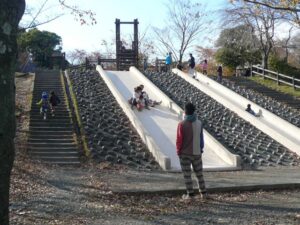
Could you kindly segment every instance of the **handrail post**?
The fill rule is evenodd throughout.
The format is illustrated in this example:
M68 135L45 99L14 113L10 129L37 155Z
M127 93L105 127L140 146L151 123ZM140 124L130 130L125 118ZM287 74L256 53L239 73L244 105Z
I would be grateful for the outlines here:
M292 78L292 82L294 90L296 90L295 84L295 80L293 79L295 79L293 75Z
M263 79L265 79L265 69L263 67L262 70Z
M277 85L280 85L279 80L279 72L277 70Z
M87 56L85 59L85 68L87 71L89 64L89 62Z
M250 71L250 76L253 77L253 66L251 64Z

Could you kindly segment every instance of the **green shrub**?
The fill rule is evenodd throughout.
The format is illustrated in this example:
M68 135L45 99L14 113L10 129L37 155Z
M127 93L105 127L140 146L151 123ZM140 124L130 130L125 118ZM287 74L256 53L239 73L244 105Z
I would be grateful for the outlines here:
M270 56L269 61L269 69L274 71L278 71L280 73L284 74L288 76L293 76L296 78L300 78L300 70L295 67L292 66L287 63L284 59L281 59L274 54Z

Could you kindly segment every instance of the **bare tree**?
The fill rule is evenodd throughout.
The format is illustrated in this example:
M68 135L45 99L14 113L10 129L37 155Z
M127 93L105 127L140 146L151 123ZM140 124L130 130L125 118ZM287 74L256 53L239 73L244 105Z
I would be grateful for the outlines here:
M183 56L186 51L196 40L201 32L205 32L207 28L209 23L207 17L205 8L202 4L198 3L194 3L190 0L170 0L167 6L168 14L168 20L165 28L160 28L154 27L153 29L156 39L158 43L157 47L160 52L164 51L164 55L168 52L172 52L173 56L176 61L182 62Z
M19 22L25 10L25 0L2 0L0 3L0 27L2 28L0 34L0 89L0 168L0 224L5 225L9 224L9 191L10 175L14 159L14 152L15 122L15 97L14 78L17 50L17 44L16 40Z
M63 9L69 10L69 11L74 17L76 21L80 22L81 25L95 25L97 22L95 18L95 14L93 11L89 10L82 9L75 5L71 5L67 3L67 0L58 0Z
M288 31L288 36L280 40L276 41L276 45L275 43L276 48L280 48L284 50L284 55L283 59L287 64L288 62L289 55L290 49L292 47L289 43L291 42L292 36L292 32L294 28L295 27L291 26Z
M115 43L115 38L112 38L109 42L103 39L101 42L101 46L102 46L104 47L100 50L102 50L101 53L102 51L101 57L108 58L112 58L116 57L115 48L116 50Z
M209 60L208 61L208 62L213 63L215 62L215 56L214 56L216 52L216 49L210 48L199 46L196 47L196 53L197 51L198 58L203 59Z
M58 0L55 4L51 4L49 0L44 0L41 5L37 7L33 7L29 5L27 5L25 10L24 17L21 22L21 27L24 29L31 29L44 24L49 23L59 18L64 15L66 11L74 15L75 20L79 21L83 26L83 24L88 25L92 25L96 24L95 13L90 10L86 10L80 9L76 6L72 6L67 4L66 0ZM53 13L53 7L58 8L57 13ZM48 12L51 10L51 13Z
M299 31L297 34L292 37L288 45L290 54L289 57L289 62L293 65L298 68L300 68L300 38Z
M296 12L300 12L299 3L300 3L298 0L294 1L288 0L243 0L246 2L255 4L260 5L271 8L276 10L289 11Z
M14 75L16 66L17 52L17 37L19 29L19 23L24 13L26 4L24 0L1 0L0 3L0 50L0 108L0 225L9 225L9 197L10 175L14 160L15 149L14 142L16 124L15 115L15 92ZM81 12L76 8L69 6L68 10L75 14ZM91 19L91 14L77 15L85 21L85 16L88 15ZM67 8L65 1L59 0L62 5ZM88 24L83 22L79 19L82 24Z
M77 64L81 64L85 62L85 59L88 55L86 51L82 49L75 49L75 50L68 52L67 55L68 60L70 60L70 63L73 65Z
M288 19L298 24L298 27L300 24L300 19L299 15L300 11L300 1L298 0L242 0L245 2L256 5L265 7L278 11ZM236 0L239 1L241 0Z
M233 3L231 7L225 10L226 24L231 24L236 26L238 24L245 24L252 28L253 35L257 35L259 42L259 46L261 50L262 58L262 65L266 68L268 68L268 59L271 52L274 46L275 30L277 23L282 19L282 15L274 10L270 8L262 6L254 7L250 4L246 3Z
M155 54L154 42L149 36L149 31L150 25L149 25L142 31L138 30L138 36L139 56L139 60L140 60L151 57L151 55ZM128 36L130 37L125 39L131 41L124 41L127 42L133 43L134 39L133 33Z

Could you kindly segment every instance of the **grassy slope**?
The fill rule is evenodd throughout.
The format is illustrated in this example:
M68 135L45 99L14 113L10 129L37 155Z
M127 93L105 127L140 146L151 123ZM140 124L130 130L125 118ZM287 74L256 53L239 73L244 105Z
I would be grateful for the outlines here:
M300 91L299 89L295 90L291 87L286 85L280 84L282 85L277 85L277 83L271 80L264 79L260 77L252 77L249 79L274 90L288 94L294 96L298 98L300 98Z

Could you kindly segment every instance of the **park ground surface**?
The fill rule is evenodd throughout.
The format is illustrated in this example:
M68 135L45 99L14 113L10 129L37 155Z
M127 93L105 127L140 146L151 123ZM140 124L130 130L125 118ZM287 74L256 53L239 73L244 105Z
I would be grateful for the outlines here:
M78 167L67 167L46 165L32 160L26 155L26 142L28 127L30 105L27 103L30 99L30 86L32 82L32 76L17 77L17 112L18 126L16 140L16 158L11 178L10 215L11 224L70 224L74 225L85 224L160 224L164 225L171 224L237 224L254 224L258 225L271 224L282 224L286 225L293 224L300 224L300 189L269 191L213 193L208 201L194 200L187 202L182 202L180 193L154 193L150 194L136 193L113 193L114 184L123 175L137 172L125 167L120 166L114 167L107 163L95 164L87 160ZM247 171L234 172L236 176L247 173ZM211 179L215 176L210 173L204 174ZM224 172L224 175L232 174L232 172ZM119 180L124 182L124 178Z

